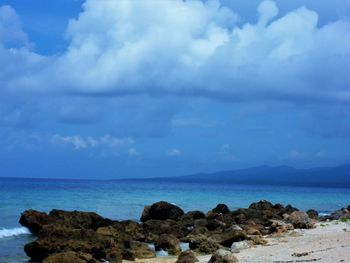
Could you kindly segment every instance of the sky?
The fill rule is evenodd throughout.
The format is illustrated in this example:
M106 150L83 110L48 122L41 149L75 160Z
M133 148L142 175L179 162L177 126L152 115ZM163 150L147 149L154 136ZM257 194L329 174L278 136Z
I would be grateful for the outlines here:
M215 0L211 1L153 0L138 1L86 0L0 0L0 176L7 177L84 178L100 179L175 176L267 165L275 166L288 165L300 168L341 165L350 162L350 0Z

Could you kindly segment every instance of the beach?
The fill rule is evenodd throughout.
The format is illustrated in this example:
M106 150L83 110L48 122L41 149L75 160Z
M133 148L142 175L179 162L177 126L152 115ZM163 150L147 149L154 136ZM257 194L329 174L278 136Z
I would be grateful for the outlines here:
M350 224L347 222L332 221L324 223L317 223L313 229L297 229L293 231L276 236L266 237L267 245L260 245L251 247L243 250L235 254L239 262L246 263L282 263L305 262L318 262L322 263L345 262L350 262ZM175 263L178 257L167 257L164 258L136 260L137 263ZM200 263L207 263L212 255L197 256ZM123 261L126 263L132 261Z

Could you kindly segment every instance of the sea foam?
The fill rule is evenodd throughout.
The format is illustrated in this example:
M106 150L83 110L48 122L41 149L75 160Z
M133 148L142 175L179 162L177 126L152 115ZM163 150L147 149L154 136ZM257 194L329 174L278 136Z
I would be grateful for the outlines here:
M23 227L19 227L17 228L13 228L9 229L5 228L0 228L0 239L3 238L15 236L27 234L30 234L30 232L27 228Z

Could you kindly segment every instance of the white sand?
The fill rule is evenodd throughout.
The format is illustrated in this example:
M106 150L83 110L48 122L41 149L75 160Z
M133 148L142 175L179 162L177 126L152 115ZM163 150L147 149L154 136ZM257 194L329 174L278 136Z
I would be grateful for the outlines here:
M268 245L264 246L258 246L246 249L235 255L241 263L261 263L265 262L278 263L311 262L333 263L338 262L346 262L350 263L350 224L342 222L328 222L330 223L317 224L315 229L305 230L297 230L278 237L272 237L266 238ZM162 258L143 260L138 260L135 262L142 263L140 262L149 263L153 262L160 263L174 263L177 257L168 257ZM201 263L207 263L210 258L210 254L206 256L197 256Z

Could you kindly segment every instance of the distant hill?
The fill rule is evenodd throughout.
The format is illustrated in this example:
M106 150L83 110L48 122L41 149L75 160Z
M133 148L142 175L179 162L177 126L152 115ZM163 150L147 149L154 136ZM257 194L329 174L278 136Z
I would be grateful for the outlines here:
M342 166L305 169L298 169L287 166L262 166L244 169L224 171L212 173L201 173L190 175L175 177L168 177L156 178L140 179L143 181L151 181L155 180L165 182L173 182L206 183L218 183L241 184L269 185L294 186L335 187L350 188L350 163Z

